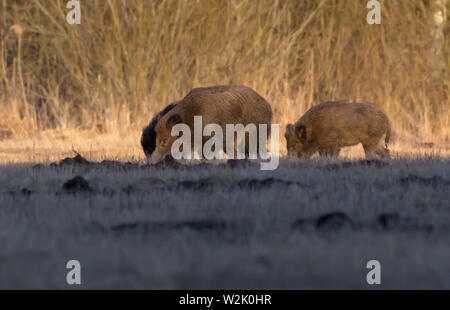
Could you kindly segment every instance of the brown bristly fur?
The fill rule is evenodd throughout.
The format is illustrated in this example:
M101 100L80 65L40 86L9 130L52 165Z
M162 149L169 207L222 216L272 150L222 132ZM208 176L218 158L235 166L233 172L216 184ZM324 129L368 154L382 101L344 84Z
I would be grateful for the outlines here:
M293 125L287 125L285 136L287 143L288 154L291 156L310 156L318 151L320 155L325 155L338 156L341 148L355 145L361 143L367 156L377 155L381 157L389 157L389 152L387 146L390 139L391 127L389 119L382 111L372 104L366 103L327 102L316 105L309 110ZM385 147L380 145L381 139L385 135Z
M174 124L178 123L184 123L190 127L192 140L194 133L194 116L202 116L202 122L203 126L210 124L217 124L222 128L225 147L225 133L227 124L241 124L245 126L249 124L254 124L258 129L260 124L270 125L272 121L272 110L270 104L261 96L249 87L238 85L228 85L224 86L219 86L193 89L171 110L161 118L155 126L156 136L156 148L151 158L159 159L170 152L172 144L178 137L171 135L171 131ZM171 120L176 120L173 124Z

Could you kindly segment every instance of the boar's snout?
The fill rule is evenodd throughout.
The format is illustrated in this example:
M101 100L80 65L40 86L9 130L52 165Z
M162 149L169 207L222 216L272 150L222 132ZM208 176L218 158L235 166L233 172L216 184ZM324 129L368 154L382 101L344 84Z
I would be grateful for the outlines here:
M156 164L164 160L169 154L170 153L158 154L160 153L156 151L149 157L147 157L147 161L148 160L150 164Z

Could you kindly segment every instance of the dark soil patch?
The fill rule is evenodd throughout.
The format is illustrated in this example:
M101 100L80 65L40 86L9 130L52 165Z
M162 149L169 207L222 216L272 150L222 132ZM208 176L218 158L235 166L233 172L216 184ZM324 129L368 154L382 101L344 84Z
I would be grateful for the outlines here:
M311 219L303 219L301 218L294 221L291 225L292 230L300 232L313 231L315 230L321 232L330 233L339 232L343 230L352 230L359 227L355 222L344 213L340 212L333 212L331 213L326 213L315 218Z
M91 165L91 162L90 162L80 155L78 153L76 156L72 158L68 157L64 159L57 163L53 163L49 165L52 167L61 167L68 166L83 165L88 166L86 165Z
M23 188L20 192L21 194L27 197L28 197L34 193L30 190L26 188Z
M81 176L77 176L67 181L63 184L63 188L66 192L71 193L73 193L92 192L92 190L88 182Z
M340 231L346 229L354 229L356 226L352 219L349 218L345 213L339 212L332 212L334 213L329 213L318 217L315 222L315 226L317 230L324 232L335 232Z
M381 214L372 221L364 223L358 223L349 218L345 213L339 212L331 212L312 219L296 219L291 225L291 230L302 233L309 232L314 232L314 229L320 232L333 233L347 230L363 229L390 232L409 232L428 233L436 231L446 232L450 232L450 225L445 225L435 226L431 224L422 224L418 221L407 217L402 216L397 213L385 213Z
M173 159L173 157L169 155L159 162L155 164L147 164L143 165L139 163L129 162L123 162L112 160L104 160L101 162L91 162L78 154L74 157L68 157L58 162L54 162L50 164L50 167L56 168L73 167L79 167L93 169L105 169L128 170L135 169L152 168L163 169L170 168L175 169L184 166ZM33 165L34 170L35 169L45 168L45 165L41 164Z

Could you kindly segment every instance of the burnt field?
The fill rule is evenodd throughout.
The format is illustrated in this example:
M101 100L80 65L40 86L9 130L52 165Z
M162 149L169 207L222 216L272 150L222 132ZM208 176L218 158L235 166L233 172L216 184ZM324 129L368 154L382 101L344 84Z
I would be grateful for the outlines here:
M82 288L213 289L245 288L249 289L368 288L366 263L373 259L380 260L382 271L382 288L450 288L450 162L446 159L428 158L377 160L314 159L305 161L281 161L278 169L270 172L260 171L259 163L240 161L213 164L183 165L170 160L154 165L137 162L102 161L91 162L78 155L58 162L42 164L5 164L0 167L0 288L69 288L66 282L66 262L73 259L79 260L82 268Z

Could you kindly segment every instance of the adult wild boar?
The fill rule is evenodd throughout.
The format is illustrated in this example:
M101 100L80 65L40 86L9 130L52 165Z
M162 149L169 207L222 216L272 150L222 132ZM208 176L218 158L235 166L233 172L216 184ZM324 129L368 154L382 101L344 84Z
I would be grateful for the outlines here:
M308 157L317 152L321 155L332 156L338 156L341 148L343 147L356 145L362 143L367 158L376 155L382 157L389 157L389 151L387 147L391 133L391 127L388 117L379 109L373 105L366 103L326 102L317 105L308 110L296 123L287 125L285 136L287 143L288 155L300 157L304 156ZM385 143L384 147L380 141L385 134Z
M152 155L156 147L156 136L155 127L158 121L171 110L174 108L177 103L178 102L173 102L175 103L172 103L167 106L156 115L151 121L148 126L143 129L143 132L141 138L141 145L145 154L148 158Z
M261 96L249 87L237 85L225 85L193 89L157 122L155 127L156 139L156 147L151 157L153 161L160 160L170 153L173 142L179 138L176 136L172 136L172 127L178 124L183 124L187 125L192 133L194 133L194 116L201 116L203 126L210 124L217 124L225 134L227 124L241 124L246 127L249 124L254 124L258 129L260 124L266 124L269 131L272 118L272 110L270 104ZM223 133L224 145L225 149L226 135ZM192 134L192 146L194 142L194 135ZM201 143L205 143L203 136ZM248 139L246 139L246 147L248 143Z

